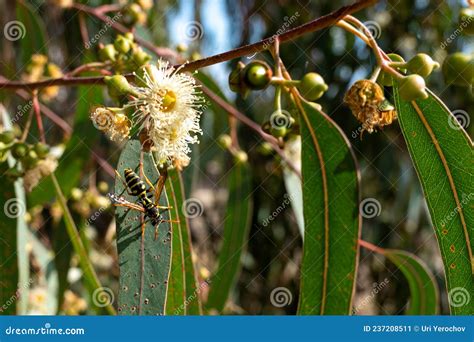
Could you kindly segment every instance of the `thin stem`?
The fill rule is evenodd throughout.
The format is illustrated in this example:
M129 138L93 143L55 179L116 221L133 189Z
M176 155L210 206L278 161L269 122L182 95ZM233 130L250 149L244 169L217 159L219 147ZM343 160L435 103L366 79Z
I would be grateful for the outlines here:
M272 84L276 85L280 85L288 87L297 86L301 83L300 80L288 80L281 78L273 77L270 82Z
M40 105L38 98L38 94L35 90L32 95L32 100L33 108L35 115L37 123L40 139L42 143L46 143L45 134L41 116L41 112Z
M20 139L21 142L25 142L27 138L31 125L33 120L34 114L34 110L32 107L31 109L28 117Z
M358 1L351 5L345 6L331 13L278 35L267 38L255 43L243 46L223 53L180 65L174 67L182 67L180 71L193 71L201 68L259 52L264 50L273 43L276 38L281 42L291 41L300 36L317 31L336 24L342 18L348 14L356 12L369 6L377 2L377 0L364 0ZM28 83L16 81L0 81L0 89L19 89L17 88L32 89L41 88L54 85L58 86L69 85L92 84L104 84L103 77L95 77L65 78L60 78ZM118 23L112 21L112 19L93 8L77 3L73 6L79 10L91 14L109 25L118 31L123 33L130 32L127 28ZM149 49L159 56L170 57L180 59L179 55L173 50L166 48L160 48L155 46L151 43L135 35L135 39L137 43ZM133 79L134 74L125 75L129 79Z
M356 28L355 27L344 20L340 20L336 25L336 26L340 27L363 40L366 44L370 46L369 40L365 34L361 32Z
M376 82L377 79L381 71L381 67L379 66L377 66L374 70L370 78L370 79L372 82Z
M88 49L87 48L87 46L90 40L86 23L84 13L79 13L79 17L78 15L79 21L79 26L81 37L83 44L84 48Z
M346 15L344 19L357 27L362 30L368 41L364 40L368 45L374 52L378 65L386 72L392 75L394 78L399 79L405 77L389 65L390 59L383 51L378 45L376 41L368 28L360 21L356 18L350 15Z
M79 74L83 72L88 71L94 70L99 68L103 68L109 65L111 63L97 62L90 62L92 63L87 63L82 65L71 71L65 74L65 77L69 78Z
M359 239L358 242L359 245L369 250L377 253L383 255L385 254L385 250L368 242L361 239Z

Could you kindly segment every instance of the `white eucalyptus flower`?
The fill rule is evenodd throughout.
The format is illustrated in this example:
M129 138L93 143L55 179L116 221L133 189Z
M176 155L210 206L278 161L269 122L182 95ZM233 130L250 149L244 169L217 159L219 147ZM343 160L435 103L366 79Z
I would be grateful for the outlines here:
M146 132L148 137L153 143L152 150L156 152L160 164L169 162L179 168L187 166L190 160L189 154L191 150L189 145L199 142L196 134L203 134L199 125L201 112L200 107L202 103L197 88L194 78L171 67L166 62L159 62L157 66L151 65L145 69L142 82L145 86L134 88L140 94L125 106L134 110L133 118L134 124L140 124L142 129Z

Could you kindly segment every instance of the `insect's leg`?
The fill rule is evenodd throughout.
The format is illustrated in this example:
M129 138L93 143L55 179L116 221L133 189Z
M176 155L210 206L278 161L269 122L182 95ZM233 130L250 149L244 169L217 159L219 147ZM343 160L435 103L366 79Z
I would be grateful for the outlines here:
M173 207L169 206L160 206L159 203L160 198L166 182L168 176L166 168L165 170L164 168L161 172L159 177L157 181L157 186L155 187L155 191L154 198L155 206L160 209L170 209Z
M180 221L178 220L161 220L161 222L176 223L180 223Z
M143 213L145 212L145 211L143 207L137 204L128 202L124 203L119 202L117 203L113 203L114 206L126 207L127 208L137 210Z

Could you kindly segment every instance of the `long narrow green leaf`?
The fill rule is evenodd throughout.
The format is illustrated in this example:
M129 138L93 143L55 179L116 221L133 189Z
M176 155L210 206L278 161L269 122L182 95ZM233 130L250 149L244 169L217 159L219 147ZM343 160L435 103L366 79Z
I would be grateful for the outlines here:
M102 287L92 265L87 252L83 244L78 231L71 214L68 208L66 200L54 172L51 177L56 193L58 202L63 212L63 218L71 241L74 249L78 256L81 268L84 274L85 281L87 286L100 305L106 308L109 314L115 315L115 311L111 298L108 298L103 304L100 300L104 295L109 297L109 289Z
M123 315L163 315L165 311L166 301L171 259L171 225L167 222L163 222L156 227L138 210L124 207L117 206L115 213L117 224L117 244L119 257L120 277L120 286L118 302L118 312ZM121 154L117 168L118 173L123 176L125 168L130 168L140 175L141 143L137 140L131 140L126 145ZM155 185L160 175L150 153L143 153L143 172ZM137 198L127 194L126 187L121 179L116 179L115 186L115 193L130 202L135 203ZM167 206L166 194L163 190L160 200L160 206ZM169 220L169 212L164 211L162 215L164 220ZM142 235L142 221L144 225L144 230Z
M358 210L359 200L359 177L354 156L349 143L342 131L330 118L302 99L297 99L297 105L300 112L301 137L302 141L302 169L305 230L304 249L301 270L301 286L298 312L305 315L326 314L347 314L351 311L358 257L358 240L361 222Z
M55 262L56 268L58 272L58 311L60 311L63 305L64 299L64 294L67 289L69 285L67 278L68 273L70 268L70 264L73 253L73 251L70 247L70 240L64 219L62 219L57 222L53 222L53 248L55 256Z
M20 41L20 50L22 65L23 68L29 61L32 55L35 54L42 54L47 55L47 38L46 29L42 20L37 11L28 2L22 1L16 1L16 20L19 22L10 22L9 26L14 37Z
M410 302L405 314L410 315L436 315L438 311L439 295L436 281L431 271L421 259L410 253L400 250L386 249L383 254L393 263L397 266L404 275L408 282L410 290Z
M26 205L27 204L26 200L25 191L22 178L18 178L14 183L15 197L20 214L16 216L17 251L18 267L18 284L17 309L17 314L22 315L27 314L29 293L29 289L32 284L32 281L30 277L30 267L28 247L30 232L25 219ZM0 109L2 116L2 120L5 130L12 130L12 124L10 116L2 104L0 105ZM10 154L7 159L8 165L10 167L14 167L15 161L13 157Z
M227 211L224 223L224 234L221 248L218 260L218 268L211 281L211 286L207 306L208 309L214 309L220 312L224 309L227 300L232 290L240 271L241 262L241 256L246 246L250 227L252 211L252 191L250 171L248 164L236 163L232 168L229 174L228 187L229 196L227 204Z
M4 179L2 186L2 190L0 193L0 201L3 205L0 211L0 272L1 276L0 281L0 302L2 305L0 308L0 314L5 315L16 315L17 288L19 277L18 264L18 260L16 252L17 246L17 217L24 214L25 204L18 201L15 195L15 191L13 183ZM6 163L0 164L0 174L4 174L8 167Z
M180 223L172 223L172 249L173 251L170 278L168 287L167 308L166 306L167 314L174 315L198 315L202 314L201 302L199 294L200 290L197 285L197 281L192 256L192 252L191 239L189 229L189 224L185 209L187 203L184 197L184 186L181 173L176 170L170 170L168 176L168 181L166 185L166 190L170 206L170 217L173 219L178 219Z
M473 143L456 119L441 101L431 91L428 99L409 103L401 100L398 95L398 90L396 84L393 91L401 128L423 189L441 252L445 268L446 282L449 293L451 312L455 314L474 314L474 300L467 300L463 303L459 304L457 300L459 293L466 293L470 296L474 293L473 260L474 230L474 154Z

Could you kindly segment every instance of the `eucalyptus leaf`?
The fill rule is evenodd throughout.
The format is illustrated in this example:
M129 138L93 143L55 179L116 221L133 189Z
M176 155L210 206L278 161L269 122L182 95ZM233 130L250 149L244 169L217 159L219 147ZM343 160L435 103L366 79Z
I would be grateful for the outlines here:
M118 303L118 312L122 315L165 315L165 310L171 259L171 225L167 222L163 222L155 227L141 212L136 209L117 206L115 212L115 216L117 224L117 245L119 258L120 276L120 285ZM123 177L125 168L130 168L140 175L141 145L138 140L129 140L123 150L117 166L118 173ZM150 153L143 153L143 172L153 184L157 184L159 173ZM117 178L115 184L115 194L132 203L137 203L137 198L128 194L122 179ZM168 201L164 190L159 200L160 206L168 206ZM163 211L162 216L165 221L170 219L169 212Z
M302 146L303 207L305 224L303 260L302 259L300 292L298 313L303 315L346 314L351 313L358 259L358 243L361 221L358 210L359 202L359 176L353 152L347 139L341 130L329 117L301 98L296 98L297 106L300 112L300 119Z
M227 210L224 220L224 230L221 248L219 252L217 271L212 277L207 306L208 309L214 309L220 312L224 309L226 302L230 295L241 268L241 257L247 243L251 220L252 208L252 191L250 169L248 165L243 163L235 163L229 173L228 184L228 189L229 197L227 203Z
M436 281L434 276L426 264L416 256L410 253L401 250L385 249L384 254L391 262L395 264L404 275L409 285L410 291L410 300L406 314L409 315L436 315L438 311L439 295Z
M428 99L409 102L402 101L398 94L398 87L394 83L394 96L401 128L426 198L427 203L441 253L445 270L447 289L451 312L458 315L474 314L474 300L469 299L474 292L473 262L474 228L474 154L473 143L462 127L446 106L430 90Z
M193 204L193 199L185 200L184 193L185 193L182 173L175 169L169 170L168 181L166 184L166 190L171 208L170 213L170 218L177 218L179 222L175 223L171 223L172 227L172 249L173 251L167 303L167 314L174 315L198 315L202 314L202 310L200 297L201 287L198 287L192 254L192 248L188 216L186 211L187 205ZM201 286L207 286L206 282Z

